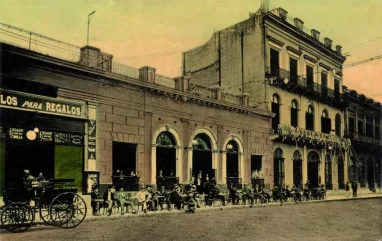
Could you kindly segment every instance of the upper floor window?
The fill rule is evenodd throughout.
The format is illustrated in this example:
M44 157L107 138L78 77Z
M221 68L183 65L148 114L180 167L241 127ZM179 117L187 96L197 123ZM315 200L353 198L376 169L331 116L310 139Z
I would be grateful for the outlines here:
M308 111L306 113L306 129L309 130L314 130L314 109L312 105L309 105L308 107Z
M335 131L337 136L341 136L341 117L339 113L337 115L336 113L335 122Z
M273 94L272 103L272 111L275 115L272 119L272 128L273 130L277 130L280 123L280 98L277 94Z
M296 127L298 126L298 104L296 100L294 100L292 101L291 110L291 126Z
M331 131L331 119L329 117L327 110L323 110L321 118L321 132L323 133L327 133L328 135Z
M358 119L358 124L357 122L358 128L358 134L363 135L364 135L364 122L362 121L363 117L359 116Z
M325 96L325 98L328 94L328 88L327 77L327 73L322 72L321 75L321 90L322 96Z
M279 51L276 50L272 48L270 50L270 62L271 72L271 76L278 76L279 74L279 68L280 70L279 61Z
M335 100L340 100L340 88L341 82L337 79L335 79L334 82L334 97L337 99Z
M349 117L348 120L348 124L349 128L348 126L349 130L349 134L351 134L355 132L355 119L353 117Z
M307 88L309 89L313 89L314 85L314 78L313 67L308 65L306 67L306 74Z
M290 58L289 64L290 74L290 82L296 84L297 84L298 76L298 61L296 59L292 58Z

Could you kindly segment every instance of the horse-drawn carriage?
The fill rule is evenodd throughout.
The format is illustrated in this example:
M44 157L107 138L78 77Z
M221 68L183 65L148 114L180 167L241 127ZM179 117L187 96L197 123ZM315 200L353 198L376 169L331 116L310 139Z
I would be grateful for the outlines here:
M69 185L69 183L75 181L72 179L57 179L53 180L37 182L34 179L31 186L27 188L10 188L4 189L3 198L5 205L0 208L0 221L1 227L11 232L22 232L31 227L36 218L36 213L39 213L39 219L46 224L60 227L61 228L73 228L82 223L86 216L87 210L86 203L77 193L78 189Z

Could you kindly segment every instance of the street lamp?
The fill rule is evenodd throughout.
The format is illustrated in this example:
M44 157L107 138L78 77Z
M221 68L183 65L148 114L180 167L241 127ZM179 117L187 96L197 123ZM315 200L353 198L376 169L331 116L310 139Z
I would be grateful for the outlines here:
M89 29L91 18L91 16L96 12L94 11L88 14L88 24L87 39L87 46L89 46Z

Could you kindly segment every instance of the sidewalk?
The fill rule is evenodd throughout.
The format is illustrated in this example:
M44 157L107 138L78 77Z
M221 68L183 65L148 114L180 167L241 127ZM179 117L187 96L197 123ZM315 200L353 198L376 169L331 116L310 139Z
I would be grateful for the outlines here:
M92 209L88 208L86 217L84 221L110 220L125 218L133 218L153 216L170 215L174 215L185 214L185 210L174 210L170 211L166 210L154 212L150 211L147 213L143 213L141 210L138 214L126 213L122 216L120 213L116 214L112 214L111 216L104 215L100 216L92 216ZM283 203L283 206L290 205L310 204L317 203L321 203L339 201L345 201L361 199L382 198L382 193L371 193L369 194L360 194L357 198L347 197L343 195L333 196L329 196L324 200L316 200L304 201L300 203L288 202ZM203 212L218 211L234 209L241 209L245 208L249 209L249 205L237 205L233 206L229 204L228 206L214 207L210 207L198 208L196 212ZM252 209L261 208L265 208L271 206L280 206L280 202L273 202L266 204L256 204ZM37 219L34 224L42 224L42 222Z

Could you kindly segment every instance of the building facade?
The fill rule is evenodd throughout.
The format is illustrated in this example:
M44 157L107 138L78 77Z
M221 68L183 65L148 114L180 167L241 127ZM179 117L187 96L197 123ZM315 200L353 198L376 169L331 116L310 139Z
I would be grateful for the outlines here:
M287 11L281 8L269 10L269 1L263 1L262 6L255 14L250 14L250 18L225 29L215 32L205 44L183 53L183 75L189 77L191 83L201 84L220 87L225 91L234 94L249 94L251 101L250 106L267 111L273 112L272 127L274 134L270 137L274 141L273 182L277 184L297 185L301 186L309 180L312 186L325 185L329 189L344 189L347 178L348 156L350 149L350 140L343 138L344 128L344 118L343 111L346 105L342 97L342 65L345 60L341 53L341 46L337 45L333 51L331 39L327 38L322 42L320 38L320 33L316 30L307 31L302 20L289 17Z
M42 172L47 179L73 178L78 190L88 194L95 177L103 187L113 183L113 177L118 170L123 172L127 177L138 175L137 184L157 184L157 177L160 170L166 176L175 176L182 184L188 184L192 176L202 172L216 178L218 184L225 186L228 182L247 183L251 182L251 170L261 168L265 174L265 183L268 188L272 178L272 167L273 143L269 140L272 114L249 106L249 95L233 95L220 90L190 83L186 77L170 78L157 74L155 68L145 66L137 69L115 63L112 55L104 53L96 48L88 46L81 48L56 41L52 45L62 45L76 53L74 56L52 57L41 50L43 46L33 49L33 45L17 47L10 44L1 43L1 90L0 189L20 187L22 183L22 170L29 169L34 176Z
M381 103L376 102L362 94L358 93L354 90L350 90L344 86L344 98L348 101L349 105L345 113L345 134L351 139L352 145L352 149L350 155L350 160L349 179L358 182L361 187L368 188L371 190L378 187L381 188L381 178L382 166L381 168L382 154L381 129L382 125L381 120Z

